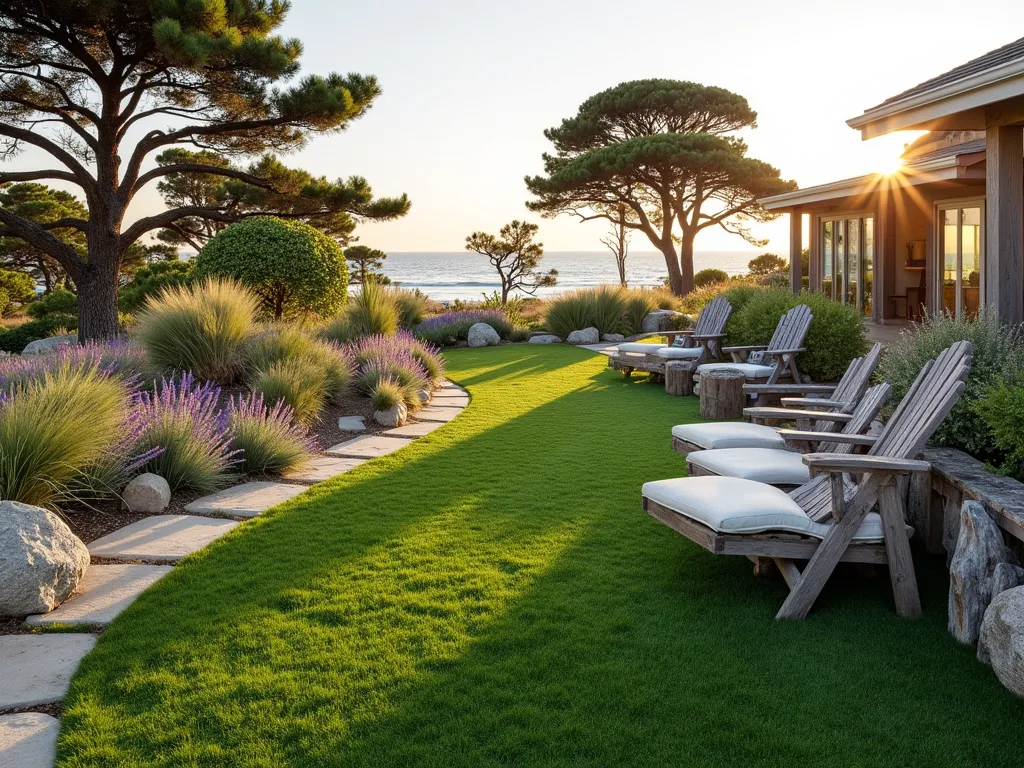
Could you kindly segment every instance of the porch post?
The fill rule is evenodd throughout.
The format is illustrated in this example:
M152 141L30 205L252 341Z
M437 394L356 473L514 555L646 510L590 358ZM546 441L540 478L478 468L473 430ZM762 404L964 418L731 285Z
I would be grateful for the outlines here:
M1024 129L1019 126L994 125L986 128L986 224L985 265L985 305L992 308L1002 322L1016 326L1024 320Z
M794 209L789 212L790 222L790 251L789 255L791 288L795 296L802 291L801 257L802 253L802 212L798 209Z
M876 252L876 263L874 267L874 282L872 294L872 314L874 322L883 324L886 319L894 317L894 308L889 298L893 293L895 286L896 256L895 247L895 227L892 190L888 179L884 179L879 189L877 227L875 248Z
M822 287L821 264L821 255L819 249L820 236L819 229L819 225L816 217L813 212L808 212L809 226L809 290L821 293Z

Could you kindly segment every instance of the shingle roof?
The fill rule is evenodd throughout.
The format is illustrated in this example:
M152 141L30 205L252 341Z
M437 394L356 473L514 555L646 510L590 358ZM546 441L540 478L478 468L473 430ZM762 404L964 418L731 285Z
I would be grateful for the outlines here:
M883 106L925 93L929 91L1024 57L1024 37L952 69L947 72L932 78L886 100L877 106L865 111L870 112Z
M986 145L986 140L982 138L958 144L944 147L907 159L906 165L911 166L927 162L944 157L951 157L985 151Z

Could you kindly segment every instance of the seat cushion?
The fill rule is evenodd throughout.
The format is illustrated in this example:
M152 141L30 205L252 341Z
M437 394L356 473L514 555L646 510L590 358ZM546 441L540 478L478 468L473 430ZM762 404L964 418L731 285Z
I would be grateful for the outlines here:
M701 347L684 347L668 346L654 349L650 354L657 357L670 360L690 360L698 358L703 351Z
M628 342L616 345L619 352L634 354L650 354L656 351L663 346L663 343L654 343L656 344L637 342Z
M700 365L697 369L697 374L713 370L736 370L742 372L746 379L767 379L775 369L774 366L761 365L749 363L708 363Z
M695 477L663 480L645 483L642 488L642 496L666 508L723 534L749 534L778 531L800 534L823 539L832 528L831 524L813 522L788 494L767 484L744 479L717 477ZM866 543L883 541L883 535L880 517L875 513L868 513L853 540Z
M686 458L687 462L715 475L745 479L775 485L799 486L810 480L809 468L803 463L802 454L794 451L765 448L728 448L719 450L703 450L690 453Z
M672 436L703 449L745 448L749 447L783 449L786 444L773 427L742 422L709 422L677 425L672 428Z

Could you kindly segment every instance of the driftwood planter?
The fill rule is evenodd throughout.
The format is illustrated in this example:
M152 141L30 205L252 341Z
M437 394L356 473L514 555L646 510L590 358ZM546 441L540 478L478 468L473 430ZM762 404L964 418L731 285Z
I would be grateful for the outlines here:
M746 378L742 372L728 369L721 369L702 373L700 380L700 418L711 420L728 420L742 418L745 401L743 387Z
M665 390L667 394L675 396L688 396L692 394L693 387L692 383L693 371L692 364L688 362L666 363L665 370Z

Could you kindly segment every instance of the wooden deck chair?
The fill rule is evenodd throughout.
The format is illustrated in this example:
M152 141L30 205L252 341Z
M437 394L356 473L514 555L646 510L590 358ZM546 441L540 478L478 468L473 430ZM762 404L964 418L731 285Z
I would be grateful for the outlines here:
M879 364L882 349L882 345L876 342L865 356L854 359L838 383L834 385L793 383L775 384L744 384L744 392L751 395L770 394L783 396L781 401L783 406L791 407L838 410L842 412L849 412L851 403L859 402ZM811 398L807 395L818 395Z
M716 476L740 478L766 483L787 490L795 489L811 479L809 468L802 460L802 453L817 452L844 454L853 452L860 446L853 442L836 442L844 435L858 436L866 434L881 409L888 400L891 389L888 384L882 383L868 389L851 415L839 414L832 415L843 428L835 434L831 428L817 431L793 430L780 430L778 434L786 443L786 448L734 448L694 451L687 455L688 476L692 477L703 476Z
M972 362L972 348L969 342L957 342L926 364L878 437L830 434L828 439L870 447L866 455L843 453L809 453L802 457L815 477L789 494L766 484L737 478L711 477L680 478L646 483L642 488L643 507L649 514L713 553L773 559L791 589L776 618L805 618L838 562L887 563L898 615L907 617L920 616L921 609L898 481L899 476L930 471L929 463L914 459L963 393ZM802 571L796 563L808 561ZM855 473L856 482L846 476ZM870 512L877 504L879 513Z
M703 364L697 368L696 377L707 371L719 369L740 370L749 382L773 385L788 379L795 383L801 382L796 360L797 355L805 350L802 346L813 317L808 305L801 304L792 308L782 316L768 345L739 346L725 347L722 351L731 355L733 362ZM756 354L759 363L751 359Z
M616 355L611 356L609 366L622 371L628 377L635 369L663 375L667 362L679 362L688 364L691 371L709 359L722 359L721 341L725 335L725 326L732 311L732 306L725 297L720 296L711 300L702 310L692 331L682 331L674 332L675 339L673 345L665 346L637 342L620 344Z
M881 345L877 343L868 355L852 360L842 378L837 384L819 392L832 396L825 398L787 398L783 403L794 408L751 407L744 410L744 416L754 423L746 424L735 422L708 422L677 425L672 428L672 448L683 455L700 450L754 447L777 449L785 448L785 444L774 427L765 425L782 421L794 422L797 428L804 431L823 432L841 430L845 422L823 418L826 413L852 413L863 397L865 389L878 364Z

